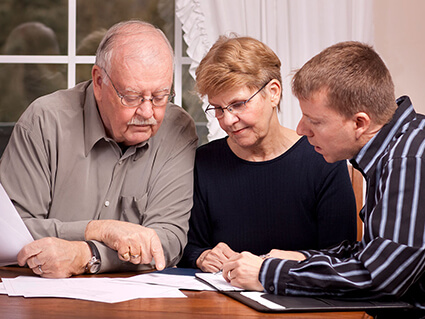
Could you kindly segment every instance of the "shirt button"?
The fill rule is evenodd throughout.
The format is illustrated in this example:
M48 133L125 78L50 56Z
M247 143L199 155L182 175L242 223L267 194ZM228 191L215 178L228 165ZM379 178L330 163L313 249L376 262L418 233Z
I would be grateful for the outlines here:
M120 165L122 165L123 161L121 160L117 163Z
M269 291L273 292L274 291L274 287L272 284L269 288Z
M109 201L105 201L104 206L107 207L111 204L110 203Z

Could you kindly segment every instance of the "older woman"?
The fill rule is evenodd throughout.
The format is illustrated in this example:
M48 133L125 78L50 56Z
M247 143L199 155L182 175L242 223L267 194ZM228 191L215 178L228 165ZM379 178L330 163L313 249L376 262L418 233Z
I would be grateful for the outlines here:
M197 151L195 166L194 204L190 221L188 240L180 266L199 268L204 271L213 272L221 270L222 264L236 252L247 251L256 254L270 254L278 257L279 250L296 250L325 248L345 240L354 241L356 236L356 209L354 196L345 162L327 164L321 155L316 153L305 137L298 136L296 132L280 125L277 114L282 92L280 60L272 50L260 41L247 37L230 38L221 36L201 62L196 72L197 89L201 96L208 96L209 104L205 112L215 117L228 136L200 147Z

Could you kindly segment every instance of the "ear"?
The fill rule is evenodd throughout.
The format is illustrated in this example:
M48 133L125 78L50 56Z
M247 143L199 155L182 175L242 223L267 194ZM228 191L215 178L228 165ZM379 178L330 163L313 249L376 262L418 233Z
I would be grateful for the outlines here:
M280 101L281 93L282 89L281 84L278 80L274 79L272 79L269 84L270 89L270 96L271 102L273 107L277 107Z
M354 114L352 118L354 122L355 135L356 139L360 139L363 135L369 131L371 126L371 119L367 113L363 112L359 112L355 114Z
M104 85L102 75L102 71L100 67L96 65L94 65L92 69L92 76L93 88L95 97L98 102L101 100L102 94L101 95L102 86Z

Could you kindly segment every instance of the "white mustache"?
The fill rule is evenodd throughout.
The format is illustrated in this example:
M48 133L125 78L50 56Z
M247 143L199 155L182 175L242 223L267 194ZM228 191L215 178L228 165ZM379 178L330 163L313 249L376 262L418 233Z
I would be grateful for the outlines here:
M152 117L148 119L141 119L137 117L133 117L127 124L128 125L157 125L157 122L155 118L153 117Z

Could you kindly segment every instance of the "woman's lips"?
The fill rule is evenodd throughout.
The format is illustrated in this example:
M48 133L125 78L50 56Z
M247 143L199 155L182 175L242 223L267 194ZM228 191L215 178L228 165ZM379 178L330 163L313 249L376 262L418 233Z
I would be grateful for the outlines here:
M246 128L242 128L237 130L232 131L232 134L237 135L244 131L245 129Z

